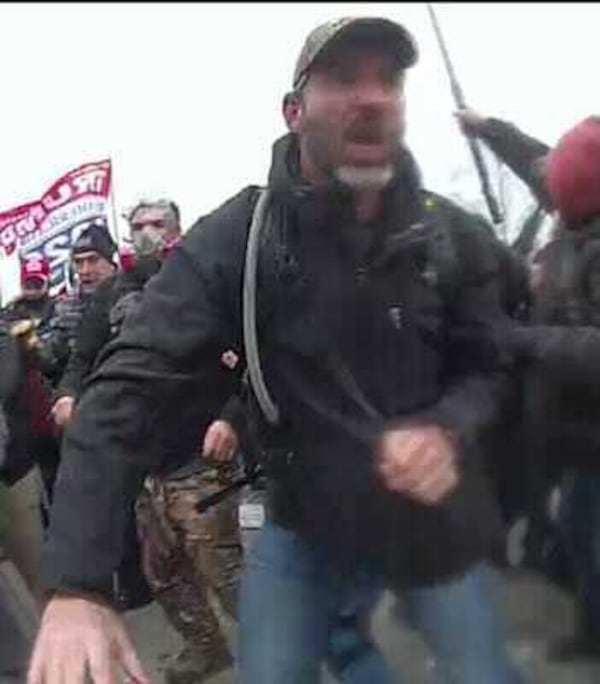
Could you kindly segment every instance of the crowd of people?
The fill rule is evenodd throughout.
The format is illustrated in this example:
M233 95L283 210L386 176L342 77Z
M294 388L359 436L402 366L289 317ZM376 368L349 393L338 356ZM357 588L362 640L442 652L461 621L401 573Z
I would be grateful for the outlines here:
M18 566L42 612L37 638L27 650L28 684L117 683L122 671L134 682L149 682L119 614L157 600L185 644L165 669L169 684L200 682L234 665L243 684L308 684L319 682L323 665L341 682L372 684L397 681L372 637L369 617L386 589L407 607L394 616L410 619L431 651L439 684L519 684L525 679L507 653L505 617L493 597L508 563L506 536L519 518L528 520L524 563L572 590L579 610L578 630L551 648L553 658L600 657L600 486L595 371L600 342L600 117L589 117L564 134L553 148L498 119L464 108L455 114L464 135L478 138L520 177L555 223L546 245L525 256L500 240L486 220L423 187L417 162L404 142L405 76L418 59L418 46L404 26L382 18L346 18L319 26L307 37L282 106L288 133L275 142L267 188L248 187L183 233L178 207L172 200L142 201L128 213L131 247L118 249L104 223L93 223L80 234L71 251L76 289L51 299L49 265L42 258L22 261L20 296L0 316L0 514L2 555ZM242 485L265 490L259 531L247 546L238 519ZM217 605L239 624L237 654L231 656ZM559 515L550 515L548 501L559 492ZM23 656L9 666L23 679Z

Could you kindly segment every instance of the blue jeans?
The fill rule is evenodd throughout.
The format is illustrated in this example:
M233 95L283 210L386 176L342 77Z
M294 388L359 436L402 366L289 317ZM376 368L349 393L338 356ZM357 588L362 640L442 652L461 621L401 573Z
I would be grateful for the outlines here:
M565 474L561 490L561 507L559 515L561 527L579 589L580 609L583 630L596 638L600 637L600 475L597 469L578 468L568 470Z
M400 680L392 674L372 640L369 630L370 616L384 588L379 578L363 569L348 573L336 568L325 550L313 546L289 530L268 522L261 532L248 556L241 589L239 663L240 681L244 684L314 684L320 682L320 667L325 662L338 680L349 684L386 684ZM492 604L493 571L484 565L477 567L459 580L431 588L410 590L403 594L411 621L421 632L435 656L439 682L446 684L519 684L522 680L510 664L505 651L504 637Z

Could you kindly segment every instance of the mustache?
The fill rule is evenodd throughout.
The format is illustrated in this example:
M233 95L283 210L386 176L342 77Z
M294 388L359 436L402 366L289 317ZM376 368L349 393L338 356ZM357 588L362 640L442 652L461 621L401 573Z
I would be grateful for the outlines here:
M349 124L344 133L344 137L354 141L368 143L376 143L385 142L396 135L395 129L380 116L366 116L355 120Z

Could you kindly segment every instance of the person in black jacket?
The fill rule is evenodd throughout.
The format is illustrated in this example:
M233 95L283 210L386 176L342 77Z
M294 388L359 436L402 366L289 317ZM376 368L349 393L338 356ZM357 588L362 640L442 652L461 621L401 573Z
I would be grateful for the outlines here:
M193 510L196 501L225 487L236 475L238 469L231 462L239 440L228 420L235 420L236 402L232 399L207 429L203 442L203 452L224 463L198 458L199 445L185 466L159 478L148 478L137 502L137 523L133 504L124 545L124 555L115 576L115 595L121 610L137 608L155 597L184 641L183 650L165 665L165 678L169 684L202 680L231 665L231 659L218 618L208 598L209 588L213 589L232 618L237 616L236 597L242 557L237 520L237 498L232 495L203 515ZM157 274L170 251L181 238L180 211L174 202L162 199L141 201L128 214L133 249L122 251L122 269L101 284L91 296L82 317L69 360L57 391L58 402L73 399L73 408L104 346L117 337L124 322L139 306L145 286ZM198 436L204 427L199 425Z
M504 392L508 364L484 343L488 327L500 316L497 260L477 220L445 199L422 190L415 161L402 143L405 70L417 60L415 43L406 29L388 20L361 18L330 22L311 33L300 56L284 111L289 133L275 143L269 182L270 199L258 271L258 327L263 371L282 418L270 444L280 447L267 462L271 488L267 520L246 561L240 608L240 674L244 684L319 681L322 660L347 681L359 671L368 682L389 682L389 673L372 643L344 661L330 646L332 619L344 609L367 635L367 616L386 585L403 594L413 620L433 649L442 682L514 684L522 680L508 660L490 590L495 577L487 562L500 532L498 514L482 472L479 436L495 417ZM30 667L29 684L58 681L53 674L59 670L72 682L80 681L87 663L96 682L117 662L136 681L147 681L120 621L105 603L110 575L120 558L126 511L147 472L163 469L169 456L189 450L200 415L213 409L223 379L217 361L228 348L242 355L241 286L247 236L259 193L251 186L197 223L147 286L140 306L105 351L82 396L66 438L47 551L48 587L55 593L46 610ZM87 524L74 525L74 507Z
M598 383L600 327L600 117L590 117L569 130L548 155L545 166L545 177L549 195L564 225L563 235L552 243L543 264L539 294L541 315L528 327L512 325L498 331L498 343L517 357L532 370L539 383L539 401L532 407L530 416L543 454L547 454L564 470L561 519L564 537L578 589L580 618L578 633L552 648L553 655L565 659L580 655L600 657L600 562L597 555L598 537L600 533L600 471L598 467Z
M2 309L1 316L13 338L16 360L6 364L5 372L13 376L17 372L17 387L10 397L6 398L5 406L11 439L7 453L7 462L2 472L3 480L11 486L27 477L16 489L17 499L36 516L42 512L42 492L39 486L38 465L44 481L47 485L58 458L59 447L53 424L49 417L51 405L51 386L44 372L44 357L40 337L49 320L53 317L55 308L53 299L49 296L50 264L46 258L30 256L21 260L21 295ZM33 496L37 500L25 506L25 500ZM41 532L38 536L39 544L41 552ZM25 493L20 496L21 488Z
M523 366L515 378L521 389L521 400L517 403L521 411L520 426L516 420L507 436L515 445L506 452L511 455L501 460L496 456L493 461L503 471L502 480L503 499L508 501L513 514L524 513L529 521L524 542L523 565L540 571L562 585L573 586L573 577L569 565L562 535L548 513L550 495L560 486L562 467L559 460L553 457L554 447L543 426L548 405L546 398L548 388L544 378L532 366ZM548 189L545 170L551 147L545 143L525 133L512 123L482 114L470 108L464 108L454 113L465 136L478 138L525 183L538 203L539 210L547 214L555 213L555 202ZM530 322L542 324L557 323L553 297L548 291L548 279L542 277L542 272L555 272L564 250L564 228L559 216L554 222L549 241L540 249L529 255L530 291L527 318Z

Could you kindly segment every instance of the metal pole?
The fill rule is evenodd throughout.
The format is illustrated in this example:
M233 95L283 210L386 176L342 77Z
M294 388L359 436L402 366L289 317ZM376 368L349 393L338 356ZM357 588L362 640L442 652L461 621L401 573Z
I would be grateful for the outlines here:
M479 142L473 138L467 136L467 139L473 160L475 164L480 181L481 188L492 220L495 224L501 224L503 220L498 204L493 194L482 152ZM449 78L452 93L456 104L459 109L467 107L464 94L456 76L441 30L438 20L431 4L427 2L427 7Z
M111 172L109 191L109 200L111 207L112 220L114 233L117 244L120 248L121 244L121 238L119 228L118 218L116 208L116 204L114 194L114 166L113 162L112 157L109 157Z

